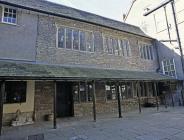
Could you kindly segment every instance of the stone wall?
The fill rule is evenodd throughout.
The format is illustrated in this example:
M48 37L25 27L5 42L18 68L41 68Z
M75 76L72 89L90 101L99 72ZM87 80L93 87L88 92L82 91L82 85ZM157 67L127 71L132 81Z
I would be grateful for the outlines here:
M97 101L96 104L96 113L99 114L118 114L118 104L117 100L114 100L110 101ZM91 102L87 102L89 103L78 103L74 104L74 116L80 117L84 116L88 116L93 114L93 103ZM121 102L122 104L122 112L126 112L136 110L138 110L139 106L138 105L138 100L137 98L134 98L130 99L126 99ZM141 97L141 105L148 101L150 103L155 103L156 101L154 97L148 97L150 98L145 97Z
M115 69L130 70L151 71L155 71L158 67L155 47L153 50L154 52L154 60L149 60L141 59L140 56L138 42L143 42L147 43L152 44L152 40L122 32L94 25L81 22L63 18L59 18L48 16L41 16L40 14L39 18L38 27L37 50L37 56L36 58L37 62L44 63L54 64L73 65L83 66L87 67L108 68ZM121 39L125 38L129 40L130 44L131 52L131 57L124 56L120 56L110 55L103 51L93 52L95 53L88 52L76 51L67 49L57 48L57 29L61 26L72 27L77 29L91 31L116 37Z
M53 113L53 103L54 87L54 82L53 82L40 81L35 83L35 119L36 121L43 120L44 120L45 115Z

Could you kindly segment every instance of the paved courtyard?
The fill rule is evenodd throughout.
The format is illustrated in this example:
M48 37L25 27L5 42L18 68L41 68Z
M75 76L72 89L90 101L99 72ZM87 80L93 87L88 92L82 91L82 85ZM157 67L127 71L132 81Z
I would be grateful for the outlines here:
M41 123L37 123L33 125L26 126L13 128L3 128L3 136L1 136L0 140L26 140L27 135L31 134L35 134L44 133L45 140L184 140L184 107L179 107L171 108L171 107L166 109L161 107L159 111L156 111L156 108L144 108L142 113L140 115L137 110L134 112L124 113L124 117L120 119L115 116L118 114L110 115L97 115L97 122L93 122L91 118L74 118L58 120L58 129L56 130L52 129L52 122Z

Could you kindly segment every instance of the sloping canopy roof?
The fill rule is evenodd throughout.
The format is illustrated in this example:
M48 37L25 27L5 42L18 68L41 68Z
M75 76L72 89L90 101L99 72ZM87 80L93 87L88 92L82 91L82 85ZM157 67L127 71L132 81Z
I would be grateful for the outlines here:
M9 5L17 7L34 11L38 12L52 15L67 18L77 20L84 22L85 22L102 26L109 28L115 29L121 31L136 35L152 39L152 38L144 33L139 27L131 25L118 21L107 18L97 15L87 12L86 12L76 9L62 5L42 0L0 0L0 3Z
M161 81L164 80L175 80L171 77L165 76L157 73L155 72L151 72L131 71L120 70L104 69L87 68L77 67L68 67L64 66L48 65L25 63L6 62L0 61L0 79L22 79L29 80L27 79L39 80L43 80L41 79L47 80L70 79L75 80L80 79L105 80L105 79L110 80L148 80L152 81L157 80Z

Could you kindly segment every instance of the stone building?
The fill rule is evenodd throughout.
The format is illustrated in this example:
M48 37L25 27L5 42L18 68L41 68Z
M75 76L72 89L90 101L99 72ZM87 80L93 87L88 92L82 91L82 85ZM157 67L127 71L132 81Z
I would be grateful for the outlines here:
M156 70L159 68L157 45L154 39L147 35L138 27L75 9L41 0L0 0L0 15L1 19L0 26L0 57L1 103L1 120L5 125L13 122L14 125L20 125L43 120L47 115L54 114L54 125L57 117L87 116L92 114L96 120L96 113L118 113L121 118L121 112L139 108L144 104L150 102L158 104L160 93L164 92L170 95L171 91L168 85L172 82L178 82L175 77L163 75ZM146 56L143 54L142 49L146 50Z

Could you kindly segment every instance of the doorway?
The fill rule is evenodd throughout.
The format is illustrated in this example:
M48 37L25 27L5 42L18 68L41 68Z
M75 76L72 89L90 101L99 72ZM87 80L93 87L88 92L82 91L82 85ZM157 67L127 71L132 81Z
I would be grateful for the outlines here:
M57 105L57 109L56 107L57 111L56 109L57 113L57 117L70 117L74 116L74 107L73 100L72 91L72 87L73 83L69 82L57 82L57 101L56 99Z

